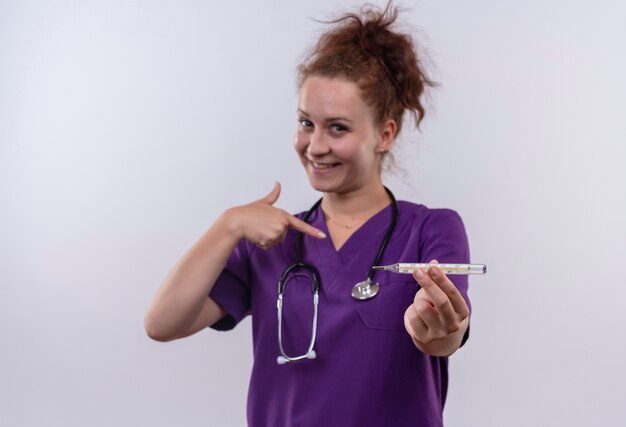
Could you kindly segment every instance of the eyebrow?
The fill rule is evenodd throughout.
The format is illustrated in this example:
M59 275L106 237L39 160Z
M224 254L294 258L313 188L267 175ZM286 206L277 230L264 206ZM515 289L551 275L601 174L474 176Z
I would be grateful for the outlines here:
M338 116L334 116L336 117L329 117L325 119L326 122L341 121L352 123L352 121L344 117ZM308 117L310 117L310 115L302 109L298 108L297 111L298 112Z

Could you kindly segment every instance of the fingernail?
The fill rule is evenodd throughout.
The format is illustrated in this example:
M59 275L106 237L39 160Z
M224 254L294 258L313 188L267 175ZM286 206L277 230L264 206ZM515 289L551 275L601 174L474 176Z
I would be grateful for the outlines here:
M319 231L318 234L319 238L323 239L327 237L325 233L321 231Z
M438 273L435 267L429 267L428 272L431 277L436 277Z
M414 275L420 280L424 278L424 274L421 269L420 270L419 268L414 271Z

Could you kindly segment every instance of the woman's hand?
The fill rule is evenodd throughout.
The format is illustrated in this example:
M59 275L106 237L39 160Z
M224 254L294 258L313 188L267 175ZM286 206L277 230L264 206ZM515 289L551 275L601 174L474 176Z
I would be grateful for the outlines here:
M271 192L263 198L249 204L229 209L225 214L228 218L231 229L236 233L239 239L245 239L263 249L267 249L282 242L286 235L289 227L316 238L322 239L326 237L324 233L283 210L273 206L280 194L281 188L278 181Z
M413 273L415 279L422 288L415 295L414 302L407 309L404 316L405 328L419 349L428 354L438 356L448 356L458 349L469 322L469 309L467 303L454 285L438 267L431 266L428 270L418 269ZM437 263L437 260L431 260L430 264Z

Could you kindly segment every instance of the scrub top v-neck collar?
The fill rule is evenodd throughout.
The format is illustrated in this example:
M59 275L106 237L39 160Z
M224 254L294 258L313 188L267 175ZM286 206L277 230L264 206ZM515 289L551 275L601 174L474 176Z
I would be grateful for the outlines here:
M355 230L339 249L340 250L336 250L332 241L321 206L316 209L315 213L309 222L313 226L323 231L328 237L325 239L313 239L322 264L324 264L331 268L343 268L356 266L357 263L364 263L368 264L363 273L365 278L368 273L382 239L392 220L391 215L392 208L391 203L368 219L365 223Z

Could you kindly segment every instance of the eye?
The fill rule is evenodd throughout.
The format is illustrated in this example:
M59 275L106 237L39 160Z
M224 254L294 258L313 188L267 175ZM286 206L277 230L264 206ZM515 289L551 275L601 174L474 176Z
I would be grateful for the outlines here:
M311 128L313 127L313 123L309 120L305 118L299 118L298 121L301 127L302 126L304 128Z
M330 125L330 129L331 129L333 133L342 133L348 131L349 129L345 126L341 124L337 123Z

